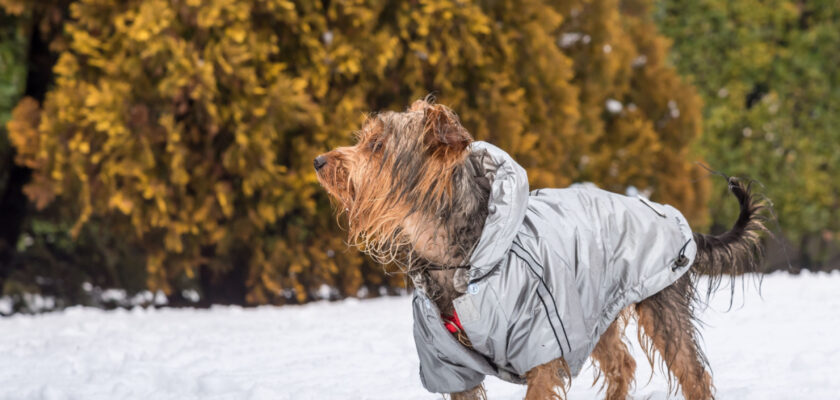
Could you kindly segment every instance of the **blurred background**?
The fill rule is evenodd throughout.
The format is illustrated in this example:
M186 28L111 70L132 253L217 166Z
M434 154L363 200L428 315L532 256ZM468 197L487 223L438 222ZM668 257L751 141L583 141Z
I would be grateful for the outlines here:
M503 0L481 1L431 0L130 0L0 0L0 313L36 312L80 304L110 308L137 305L281 304L400 293L406 281L348 248L328 199L317 183L310 160L332 147L350 144L366 112L401 109L430 93L455 110L474 137L505 148L528 169L533 188L587 182L621 193L630 188L683 210L697 231L724 231L734 220L738 208L723 179L698 166L698 161L727 174L756 179L757 190L771 199L778 217L766 269L790 271L840 269L840 0Z

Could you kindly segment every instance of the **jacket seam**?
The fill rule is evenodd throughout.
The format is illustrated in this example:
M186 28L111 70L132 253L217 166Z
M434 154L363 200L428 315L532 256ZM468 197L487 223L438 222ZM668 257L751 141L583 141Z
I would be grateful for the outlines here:
M540 281L545 289L549 294L553 302L554 306L555 314L560 322L566 342L570 352L572 351L571 345L566 331L565 326L559 314L557 307L557 302L552 292L545 281L541 275L537 274L537 276ZM513 244L520 248L527 256L545 272L545 267L536 260L521 244L514 240ZM536 274L536 271L531 270Z
M566 342L570 352L572 351L569 339L562 320L557 309L557 304L554 297L543 278L539 275L530 263L515 250L511 247L511 252L523 261L537 278L542 286L553 300L555 315L560 323ZM561 356L564 356L565 352L554 325L552 321L551 322L550 312L543 296L541 296L538 290L537 295L544 307L548 321L559 347L561 351ZM521 246L514 242L525 254L528 254L532 261L536 262ZM538 263L536 264L544 269L544 267Z

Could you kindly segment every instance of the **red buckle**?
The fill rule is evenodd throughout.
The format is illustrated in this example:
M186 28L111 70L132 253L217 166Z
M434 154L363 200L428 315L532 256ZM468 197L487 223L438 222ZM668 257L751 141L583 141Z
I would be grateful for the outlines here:
M444 324L446 328L449 332L454 334L460 331L464 330L462 325L456 313L453 309L453 315L451 316L441 315L442 319L444 320Z

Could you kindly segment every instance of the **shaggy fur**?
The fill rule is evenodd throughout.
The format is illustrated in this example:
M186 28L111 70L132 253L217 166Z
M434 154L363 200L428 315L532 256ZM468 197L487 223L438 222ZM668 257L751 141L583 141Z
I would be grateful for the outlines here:
M451 394L450 399L453 400L487 400L486 392L483 385L479 385L468 391L464 392L457 393Z
M357 135L358 141L354 146L338 148L318 157L315 162L318 179L347 217L350 242L379 262L398 264L409 276L415 285L424 289L445 315L453 315L452 300L464 293L465 269L455 268L467 261L478 241L487 215L492 171L485 170L484 159L468 150L472 138L451 110L427 99L416 101L406 112L386 112L369 116ZM755 272L762 255L758 234L765 230L762 220L763 205L750 192L750 187L731 177L728 185L741 206L740 216L731 230L719 236L693 234L699 250L691 270L670 286L626 310L602 335L591 356L605 379L606 399L624 399L632 386L636 364L623 340L623 332L628 318L638 319L639 338L652 365L657 353L668 373L671 386L680 388L686 399L713 399L713 388L707 361L699 345L694 308L699 299L695 283L699 274L712 277L706 297L719 286L724 275L733 276L730 286L734 289L734 276ZM560 358L534 368L526 373L528 400L564 398L571 380L567 363ZM467 400L486 399L484 388L480 385L468 391L452 394L450 398ZM457 338L467 347L470 340L463 334Z
M595 379L594 385L602 375L605 378L602 387L606 386L606 399L625 399L632 385L635 372L636 364L624 340L624 329L632 315L632 310L626 309L607 329L602 335L591 355L593 362L597 364L599 372Z

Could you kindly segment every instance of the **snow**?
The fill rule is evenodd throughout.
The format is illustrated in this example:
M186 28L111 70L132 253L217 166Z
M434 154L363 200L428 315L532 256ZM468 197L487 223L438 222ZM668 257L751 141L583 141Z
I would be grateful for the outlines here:
M11 298L7 297L0 297L0 314L10 314L13 310L13 302Z
M635 68L639 68L643 66L647 63L647 59L646 55L640 55L633 59L631 66Z
M206 310L184 309L143 309L105 311L88 308L71 308L61 312L31 316L17 315L0 319L0 399L298 399L380 399L441 399L421 388L411 329L410 298L403 296L360 301L324 302L302 306L245 308L217 307ZM732 311L724 312L729 306L728 291L717 294L711 308L702 312L704 345L712 366L719 399L840 399L840 341L835 337L840 325L840 273L794 276L775 274L765 277L761 296L747 283L745 296L736 296ZM630 326L627 333L639 366L633 398L655 400L668 398L666 383L659 371L649 382L650 368L635 343L635 326ZM573 382L569 399L604 398L592 384L593 370L587 367ZM488 377L486 383L490 399L521 399L525 388Z
M576 45L580 42L585 45L590 43L591 39L590 35L577 32L568 32L560 35L557 41L558 46L565 49L570 48Z
M322 41L328 46L332 43L334 36L332 32L333 31L327 30L322 35Z
M742 133L745 138L747 138L751 137L753 132L751 128L749 127L745 127L744 129L743 127Z
M680 111L677 104L675 100L669 100L668 102L668 106L670 114L671 117L675 119L680 117Z
M615 99L607 99L605 103L606 107L609 112L614 114L619 113L622 111L623 107L622 103L619 101Z
M563 33L558 41L558 45L562 48L569 48L576 44L582 39L584 35L578 32L572 32L568 33Z

